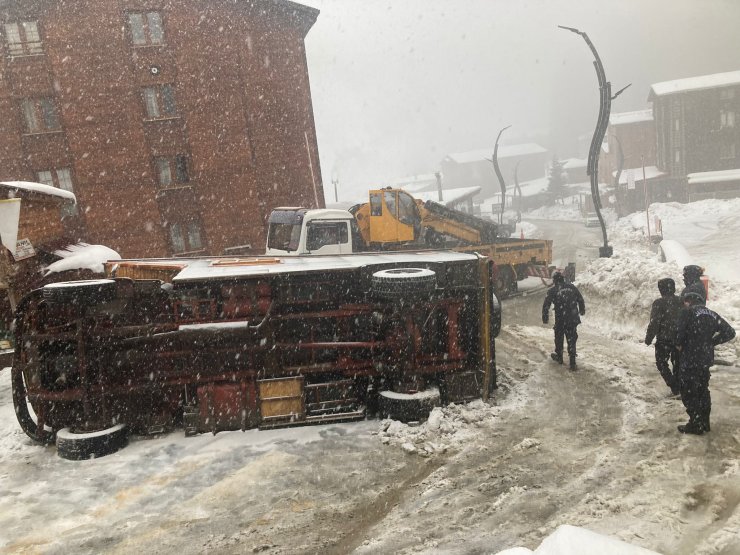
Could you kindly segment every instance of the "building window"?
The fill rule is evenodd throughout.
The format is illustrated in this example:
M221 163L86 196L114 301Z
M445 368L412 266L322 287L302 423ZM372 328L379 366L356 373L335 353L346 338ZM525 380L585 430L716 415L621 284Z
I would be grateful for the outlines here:
M168 84L155 87L148 87L144 89L143 94L147 117L149 119L156 119L176 116L177 112L173 86Z
M189 169L188 156L181 154L171 157L160 157L156 158L156 163L158 182L160 186L164 188L172 186L174 184L184 184L190 182L189 173Z
M681 159L681 151L677 149L675 150L674 151L674 161L676 164L680 163Z
M720 100L730 100L735 98L735 90L733 89L721 89L720 92Z
M731 128L735 126L735 112L727 110L720 110L720 128Z
M174 222L169 225L170 238L173 251L174 254L179 254L202 250L203 246L201 225L196 221L192 221L187 223Z
M36 21L16 23L7 23L4 25L8 54L11 56L23 56L43 54L42 44L38 30L38 26Z
M69 192L74 194L74 188L70 170L69 168L58 168L60 169L42 170L37 172L37 179L39 183L55 187ZM65 206L63 210L63 215L77 215L77 206L75 204L70 206Z
M132 38L133 44L137 46L160 45L164 43L163 28L161 15L157 12L148 12L144 13L128 13L128 23Z
M39 133L52 131L56 131L60 129L60 123L55 104L51 98L39 98L35 99L24 99L22 102L22 108L26 126L27 133Z
M720 144L720 159L734 159L736 156L736 145L733 141L732 143L726 143Z
M674 119L674 129L676 132L680 131L680 120L678 119Z

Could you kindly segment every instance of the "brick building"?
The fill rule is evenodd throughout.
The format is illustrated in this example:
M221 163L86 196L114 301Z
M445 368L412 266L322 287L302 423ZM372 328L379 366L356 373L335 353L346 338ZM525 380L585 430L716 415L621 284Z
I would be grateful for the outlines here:
M250 244L257 251L264 245L264 220L275 205L324 206L304 41L319 11L285 0L212 0L206 3L183 0L0 0L0 29L3 55L0 64L0 180L38 181L73 191L78 198L78 211L67 218L68 230L91 242L105 244L127 257L162 256L189 253L222 254Z

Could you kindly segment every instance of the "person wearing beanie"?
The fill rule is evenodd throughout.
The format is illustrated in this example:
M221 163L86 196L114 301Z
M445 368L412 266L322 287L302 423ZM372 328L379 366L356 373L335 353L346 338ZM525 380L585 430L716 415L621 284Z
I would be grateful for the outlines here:
M685 295L690 292L696 292L703 300L702 304L706 304L706 291L700 277L704 274L704 269L697 265L686 265L683 270L683 279L685 286L681 294L681 298L683 301Z
M661 297L653 302L645 338L645 344L650 345L655 338L655 359L657 368L673 396L679 395L680 391L678 351L676 345L677 322L684 304L675 293L675 281L670 278L665 278L658 281L658 287Z
M550 306L554 305L555 320L554 335L555 351L551 354L551 358L562 365L563 361L563 347L564 339L567 340L567 348L571 370L576 370L576 358L577 326L581 323L580 316L585 315L585 303L580 291L571 283L566 283L563 274L559 271L555 271L552 277L553 285L548 291L542 307L542 324L548 324Z
M677 427L680 433L700 435L710 431L711 398L709 389L710 369L714 362L714 347L735 338L736 332L724 319L715 312L704 306L704 297L696 291L689 291L683 298L685 307L680 314L677 329L677 347L680 352L680 382L681 398L690 420L685 424Z

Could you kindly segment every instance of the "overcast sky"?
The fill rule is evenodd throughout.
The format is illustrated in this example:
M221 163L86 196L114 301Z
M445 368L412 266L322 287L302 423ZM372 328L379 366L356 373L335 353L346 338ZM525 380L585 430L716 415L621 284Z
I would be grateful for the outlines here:
M649 108L647 101L650 83L740 69L740 0L296 0L322 10L306 42L320 157L327 202L334 201L332 178L339 179L339 200L349 200L368 187L404 176L435 172L445 154L492 147L499 129L511 125L502 137L502 144L536 141L561 158L585 157L598 112L598 87L589 49L582 37L556 28L561 24L586 31L600 54L613 92L632 82L632 86L613 102L612 113ZM578 137L585 137L585 147L579 149Z

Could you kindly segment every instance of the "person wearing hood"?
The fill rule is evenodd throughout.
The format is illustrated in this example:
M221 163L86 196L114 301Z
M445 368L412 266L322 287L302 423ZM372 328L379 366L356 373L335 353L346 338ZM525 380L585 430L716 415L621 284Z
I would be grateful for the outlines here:
M685 286L681 293L681 299L683 300L686 294L690 292L694 292L701 296L703 300L702 304L706 304L706 291L704 285L701 280L704 270L703 268L697 265L688 265L683 268L683 279Z
M567 351L569 356L570 370L577 370L576 359L577 326L581 323L580 316L585 315L585 303L580 291L571 283L566 283L563 274L559 271L555 271L552 276L553 285L547 292L542 309L542 324L548 324L550 306L554 305L555 320L554 333L555 351L551 354L551 358L560 364L563 364L563 347L564 339L567 340Z
M678 322L676 343L680 353L680 381L681 397L689 418L687 424L678 426L678 432L699 435L710 431L710 422L711 400L709 388L710 368L714 363L714 347L733 339L736 333L726 320L704 305L704 297L695 291L689 291L683 298L685 308L681 311Z
M665 278L658 281L658 287L661 297L653 302L645 338L645 344L650 345L655 338L655 359L657 368L673 396L680 394L679 366L679 353L676 347L676 338L678 318L683 306L681 299L675 293L675 281L670 278Z

